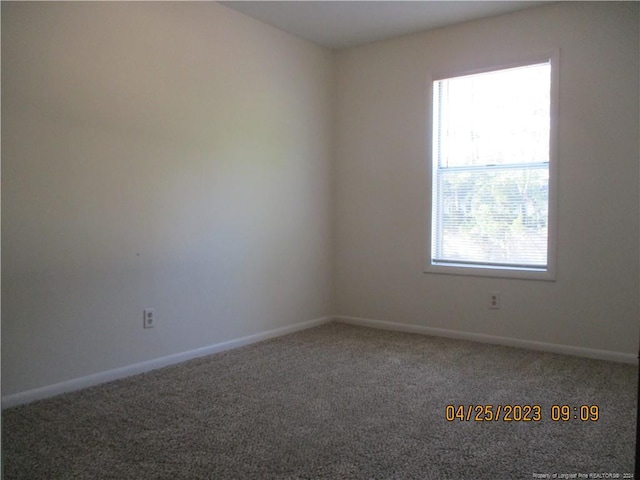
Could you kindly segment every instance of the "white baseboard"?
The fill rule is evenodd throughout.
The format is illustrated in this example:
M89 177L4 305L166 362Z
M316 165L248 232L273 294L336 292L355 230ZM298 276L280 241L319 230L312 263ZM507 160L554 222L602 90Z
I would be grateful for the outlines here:
M414 333L493 344L576 356L632 364L638 364L638 359L636 355L632 354L564 345L518 339L489 335L407 324L347 316L335 316L335 321L361 326L382 329Z
M152 360L94 374L47 386L2 397L1 401L3 409L112 381L204 356L240 347L336 321L360 326L428 335L515 347L632 364L638 364L638 358L633 354L539 342L437 328L340 315L319 318L200 348Z
M146 372L199 357L216 353L240 347L314 327L331 322L335 317L324 317L315 319L220 343L131 365L94 374L39 388L1 397L2 409L32 402L38 400L81 389Z

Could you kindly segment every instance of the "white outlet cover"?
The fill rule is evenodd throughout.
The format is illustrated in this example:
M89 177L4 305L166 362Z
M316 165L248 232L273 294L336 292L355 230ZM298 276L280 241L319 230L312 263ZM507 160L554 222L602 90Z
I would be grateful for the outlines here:
M500 292L489 292L488 299L488 308L491 309L500 309L501 305Z
M144 309L143 327L146 328L153 328L155 319L154 309Z

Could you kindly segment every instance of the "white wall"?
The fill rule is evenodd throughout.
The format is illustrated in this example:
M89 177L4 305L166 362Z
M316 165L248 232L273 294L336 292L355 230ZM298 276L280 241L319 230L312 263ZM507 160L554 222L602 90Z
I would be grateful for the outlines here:
M38 3L2 3L2 395L10 395L332 314L332 161L331 154L333 54L212 2ZM155 307L156 328L142 330L142 309Z
M638 113L639 99L639 10L637 2L566 2L346 50L337 55L336 193L336 312L342 315L500 337L629 354L637 353L640 320L638 303L639 187ZM431 195L424 176L427 163L427 76L503 64L525 55L560 49L559 130L558 160L559 180L557 282L462 277L423 273L426 205ZM502 309L487 310L487 292L502 291Z

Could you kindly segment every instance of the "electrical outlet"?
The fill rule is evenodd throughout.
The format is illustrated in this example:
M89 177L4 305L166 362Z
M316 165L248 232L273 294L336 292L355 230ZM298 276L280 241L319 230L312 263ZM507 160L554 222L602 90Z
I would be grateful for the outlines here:
M150 328L154 327L155 321L155 314L153 309L144 309L143 327L146 328Z
M500 297L500 292L489 292L489 301L488 308L491 309L500 309L501 304Z

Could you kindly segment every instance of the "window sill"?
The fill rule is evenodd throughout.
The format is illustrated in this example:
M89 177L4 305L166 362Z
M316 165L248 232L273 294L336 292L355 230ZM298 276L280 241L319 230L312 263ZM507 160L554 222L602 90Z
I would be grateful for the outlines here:
M429 262L424 270L424 274L437 274L469 276L507 278L527 280L555 281L555 274L551 269L545 270L499 267L459 265L453 264L433 264Z

